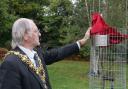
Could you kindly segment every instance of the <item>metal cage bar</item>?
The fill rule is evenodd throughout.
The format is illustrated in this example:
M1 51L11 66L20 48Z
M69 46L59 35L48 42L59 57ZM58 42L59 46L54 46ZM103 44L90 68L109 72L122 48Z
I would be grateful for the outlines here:
M91 42L90 61L90 71L89 75L90 77L90 81L89 83L90 89L126 89L126 79L127 53L128 47L127 49L128 44L127 39L121 37L117 35L113 36L107 35L93 35L91 38ZM117 4L118 7L113 6L114 2L114 1L117 2L116 0L86 0L87 5L85 6L88 6L88 11L89 15L93 12L99 12L103 14L103 16L108 24L117 28L118 32L119 32L122 34L127 34L128 18L128 1L126 0L120 0ZM110 43L110 39L122 40L118 43L114 44ZM116 10L116 7L120 12L119 14L118 11L113 12L115 11L112 10ZM113 24L114 15L116 20ZM116 15L118 16L115 16ZM117 18L119 19L116 19Z
M110 44L106 46L102 46L96 45L95 41L96 36L95 35L92 39L92 43L95 45L92 45L91 50L91 55L90 59L91 57L90 68L90 89L126 89L126 65L127 59L126 61L127 55L127 39L122 39L123 41L121 43L117 44ZM125 29L120 32L122 33L126 32L127 30ZM122 40L118 38L120 37L118 36L116 36L117 39ZM108 37L109 39L109 36ZM115 39L115 36L114 37Z

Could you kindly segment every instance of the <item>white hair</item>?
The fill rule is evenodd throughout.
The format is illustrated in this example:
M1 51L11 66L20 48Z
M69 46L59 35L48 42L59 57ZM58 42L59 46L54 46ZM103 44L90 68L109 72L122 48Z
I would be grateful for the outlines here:
M26 18L21 18L17 20L16 20L13 25L12 30L12 41L11 45L13 49L17 46L19 45L23 45L23 38L25 33L31 30L33 25L31 24L35 23L31 20Z

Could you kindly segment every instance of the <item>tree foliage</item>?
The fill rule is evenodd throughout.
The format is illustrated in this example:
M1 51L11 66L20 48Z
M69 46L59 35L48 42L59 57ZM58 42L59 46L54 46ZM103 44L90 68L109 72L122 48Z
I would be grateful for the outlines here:
M8 40L10 38L10 34L8 34L12 31L10 29L14 20L16 19L16 16L14 15L9 12L9 9L8 2L9 4L8 0L4 0L0 2L0 37L1 39L0 46L4 46L3 45L7 39Z
M43 18L44 24L43 22L44 28L44 33L45 33L43 38L41 38L45 40L45 44L44 42L43 45L46 45L51 47L49 48L59 46L60 44L64 44L59 41L60 36L60 32L58 31L62 30L63 26L67 26L67 23L69 22L67 22L70 15L72 15L72 5L71 1L67 0L51 0L50 3L50 5L46 7L45 8L45 16Z
M5 46L6 42L7 41L11 39L11 29L12 25L17 18L30 18L34 20L36 22L38 22L38 17L40 16L40 12L42 12L44 15L43 10L41 7L45 5L48 5L48 1L46 0L39 0L41 1L33 0L2 0L0 3L0 21L1 19L0 24L0 37L2 37L0 46Z

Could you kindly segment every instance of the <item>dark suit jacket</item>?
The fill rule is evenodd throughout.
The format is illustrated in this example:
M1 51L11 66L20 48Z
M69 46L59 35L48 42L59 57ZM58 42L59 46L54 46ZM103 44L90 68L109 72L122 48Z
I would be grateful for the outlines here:
M44 87L41 80L37 74L35 72L28 68L28 66L20 60L18 56L14 55L8 55L2 64L1 63L0 70L0 89L44 89ZM57 49L53 49L43 54L41 49L39 48L37 51L38 54L42 61L43 66L46 72L46 80L48 88L48 89L52 89L51 88L49 81L46 65L51 64L60 60L66 57L78 52L79 50L78 45L75 43L73 43ZM22 51L21 51L18 47L14 49L14 51L18 51L22 54L26 54Z

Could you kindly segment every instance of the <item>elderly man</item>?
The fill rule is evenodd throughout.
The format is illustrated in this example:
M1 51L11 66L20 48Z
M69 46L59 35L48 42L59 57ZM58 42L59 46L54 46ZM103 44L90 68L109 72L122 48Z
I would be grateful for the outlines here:
M25 18L21 18L17 20L16 20L12 28L12 50L10 51L6 54L4 62L1 64L0 69L0 89L52 89L50 85L47 70L46 65L47 65L60 60L75 53L79 52L80 47L84 45L88 39L90 35L90 27L85 34L84 38L74 43L70 44L67 45L57 49L53 49L48 51L49 52L43 53L42 50L40 48L36 51L35 52L34 48L40 45L39 38L41 35L36 25L32 20Z

